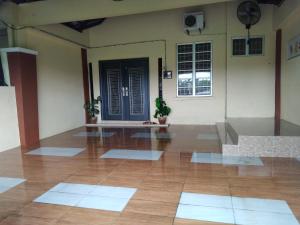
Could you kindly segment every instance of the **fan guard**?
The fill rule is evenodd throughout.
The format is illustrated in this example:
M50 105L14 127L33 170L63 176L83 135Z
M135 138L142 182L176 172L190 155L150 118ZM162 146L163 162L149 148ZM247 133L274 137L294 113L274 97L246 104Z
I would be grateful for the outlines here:
M240 22L245 25L248 30L250 29L252 25L254 25L258 23L261 17L261 12L260 8L256 2L252 1L245 1L241 3L240 3L237 9L237 16Z

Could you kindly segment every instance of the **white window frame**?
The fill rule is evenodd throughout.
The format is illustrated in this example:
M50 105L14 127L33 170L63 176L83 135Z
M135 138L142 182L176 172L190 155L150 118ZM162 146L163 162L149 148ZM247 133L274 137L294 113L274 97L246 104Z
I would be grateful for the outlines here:
M213 95L213 45L212 41L205 41L201 42L185 43L180 43L176 44L176 66L177 70L176 89L176 96L179 98L185 98L212 97ZM197 95L195 94L196 90L196 47L197 44L207 44L205 43L209 43L211 47L211 52L210 50L211 55L210 64L210 85L210 94L204 95ZM193 65L192 70L193 90L193 94L191 95L179 95L178 91L179 91L178 83L179 79L179 66L178 57L179 53L178 52L178 46L182 46L180 45L193 45L193 57L192 61Z
M262 40L262 53L260 54L249 54L249 45L247 43L249 38L247 36L243 36L233 37L231 39L231 56L234 57L243 57L260 56L264 56L265 50L265 37L261 35L262 36L250 36L250 40L252 38L261 38ZM245 55L234 55L233 52L233 41L238 39L244 39L246 42L246 50Z

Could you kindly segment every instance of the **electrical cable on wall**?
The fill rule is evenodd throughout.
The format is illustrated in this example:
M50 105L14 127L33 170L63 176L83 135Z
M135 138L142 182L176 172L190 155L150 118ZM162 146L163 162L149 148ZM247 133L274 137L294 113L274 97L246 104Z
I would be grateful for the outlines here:
M3 20L1 19L0 18L0 22L4 24L6 27L11 29L15 31L17 31L29 28L42 32L55 37L72 43L84 48L89 49L105 48L112 47L122 46L138 44L149 43L159 42L163 42L164 46L164 61L165 59L164 65L164 69L167 70L167 45L166 40L162 39L154 40L142 41L130 42L114 44L109 45L97 46L88 46L69 39L65 38L61 36L39 28L31 26L28 26L16 27L13 25L9 24Z

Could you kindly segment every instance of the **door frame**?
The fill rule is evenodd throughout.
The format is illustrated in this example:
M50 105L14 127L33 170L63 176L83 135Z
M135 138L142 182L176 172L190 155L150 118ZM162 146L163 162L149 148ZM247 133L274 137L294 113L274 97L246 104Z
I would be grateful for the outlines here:
M104 91L106 83L104 81L104 76L101 75L104 73L103 66L106 63L117 63L121 64L124 63L142 61L140 62L146 63L146 70L145 77L146 75L145 86L145 115L147 118L147 120L150 120L150 76L149 69L150 71L149 64L149 57L145 57L141 58L131 58L123 59L103 60L99 60L98 62L99 68L99 79L100 95L102 99L107 98L107 93L103 93L103 89ZM104 121L109 121L114 119L104 119L104 112L102 104L100 107L101 116L101 120ZM124 101L122 98L122 108L124 108L123 103L124 105ZM124 120L124 118L118 121L131 121L129 120ZM121 70L123 72L122 67ZM122 118L124 114L125 113L123 113Z

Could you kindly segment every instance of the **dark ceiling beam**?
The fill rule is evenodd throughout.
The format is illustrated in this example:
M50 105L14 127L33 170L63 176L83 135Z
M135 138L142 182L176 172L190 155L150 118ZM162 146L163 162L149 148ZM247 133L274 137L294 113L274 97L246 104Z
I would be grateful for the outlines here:
M34 2L39 1L44 1L42 0L10 0L13 2L17 4L21 4Z
M272 4L277 6L281 6L284 1L285 0L258 0L256 1L260 4Z
M62 24L66 26L79 32L83 32L81 31L91 28L95 26L97 26L101 24L105 21L105 18L101 18L99 19L95 19L80 21L69 22L63 23Z

